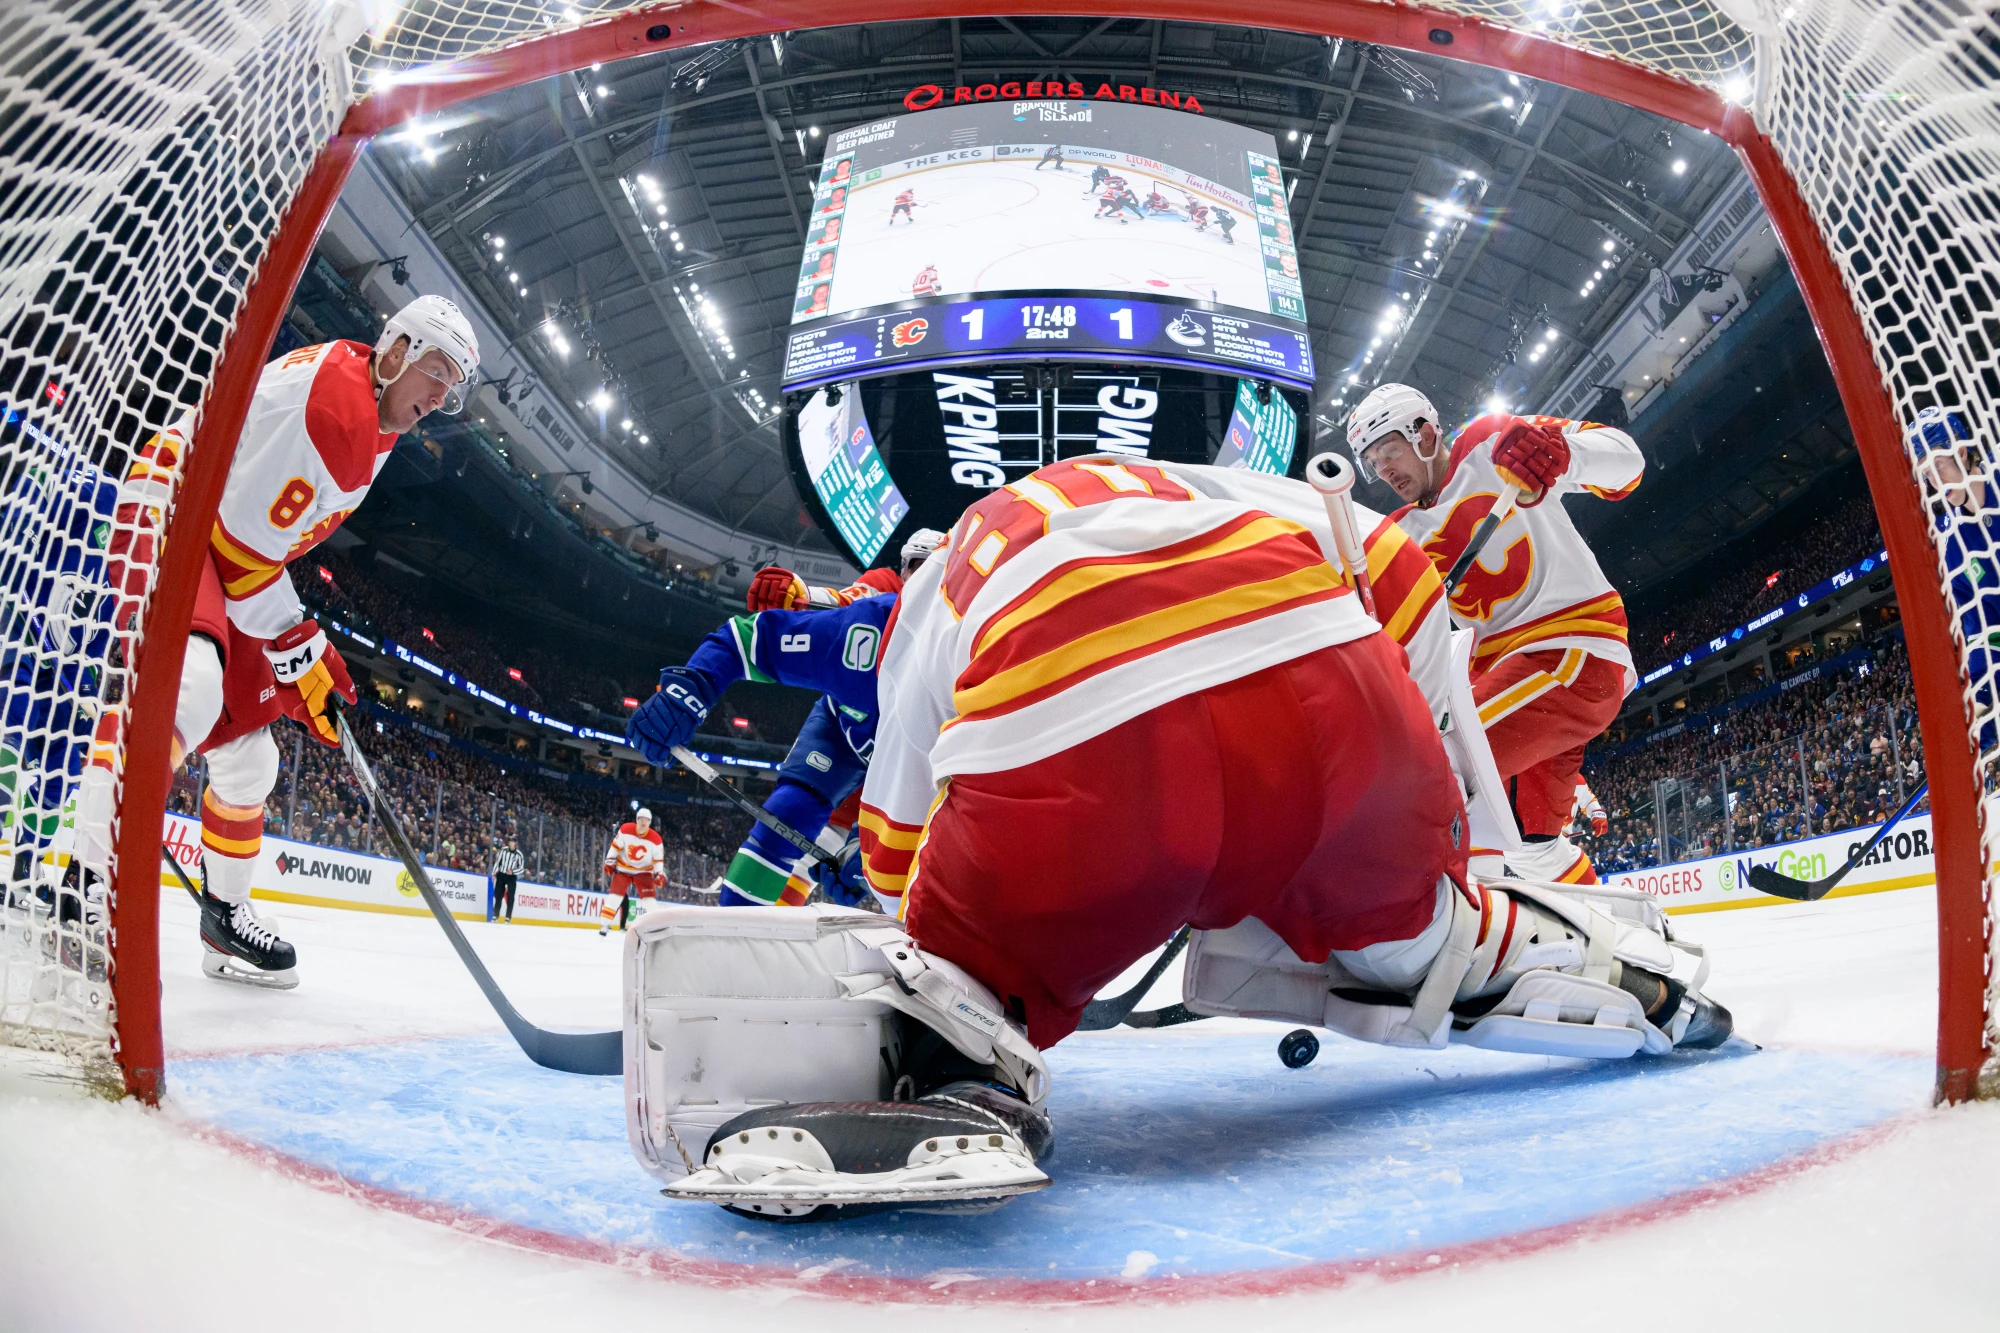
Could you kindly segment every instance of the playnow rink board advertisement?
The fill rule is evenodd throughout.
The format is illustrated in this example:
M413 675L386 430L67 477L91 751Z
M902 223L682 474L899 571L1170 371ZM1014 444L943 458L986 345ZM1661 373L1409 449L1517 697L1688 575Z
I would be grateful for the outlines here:
M298 842L266 834L253 872L252 899L405 915L429 916L415 881L398 861ZM523 882L517 884L513 921L517 923L598 927L605 894ZM490 882L485 874L427 867L432 884L457 919L482 922L487 918ZM200 820L169 812L165 828L165 846L193 882L200 884ZM185 892L171 870L163 869L162 892Z
M1302 288L1275 140L1262 132L1180 111L1113 101L1033 100L956 104L875 122L833 135L823 162L801 267L783 380L787 390L932 364L1032 359L1104 359L1217 369L1311 387L1313 373Z

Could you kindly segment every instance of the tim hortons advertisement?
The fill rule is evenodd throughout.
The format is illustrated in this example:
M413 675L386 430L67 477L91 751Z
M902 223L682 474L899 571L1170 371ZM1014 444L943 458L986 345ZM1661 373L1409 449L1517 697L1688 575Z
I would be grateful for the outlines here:
M1831 875L1874 834L1878 825L1716 857L1608 875L1605 882L1620 888L1637 889L1659 898L1670 913L1768 905L1784 901L1751 888L1748 876L1751 867L1766 864L1785 876L1811 881ZM1906 816L1828 896L1841 897L1911 887L1929 887L1935 884L1930 815Z

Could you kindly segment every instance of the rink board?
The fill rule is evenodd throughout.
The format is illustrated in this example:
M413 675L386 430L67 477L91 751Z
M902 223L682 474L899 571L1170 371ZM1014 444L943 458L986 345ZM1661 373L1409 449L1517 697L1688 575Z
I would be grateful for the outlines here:
M429 916L415 881L398 861L301 842L266 834L252 872L252 897L257 900L399 915ZM602 919L602 906L611 895L521 881L516 885L514 924L597 928ZM485 921L488 917L492 881L487 876L465 871L426 867L433 886L460 921ZM200 824L197 819L169 812L165 828L165 846L193 882L199 885ZM169 868L162 871L162 892L183 892L180 881Z
M1814 881L1832 874L1881 827L1874 825L1752 850L1638 870L1603 874L1604 881L1613 886L1640 890L1660 899L1663 907L1672 914L1774 905L1788 901L1758 892L1749 885L1749 870L1754 866L1769 866L1785 876ZM1828 896L1840 897L1936 885L1930 814L1907 815Z
M560 1075L533 1066L502 1036L173 1061L168 1076L179 1109L243 1141L393 1198L447 1210L461 1229L500 1222L555 1252L646 1253L667 1270L868 1295L1038 1298L1081 1301L1255 1282L1260 1290L1373 1266L1454 1263L1506 1238L1595 1225L1587 1219L1659 1208L1851 1144L1857 1134L1928 1105L1932 1069L1928 1057L1745 1049L1597 1063L1462 1050L1398 1051L1323 1037L1324 1052L1307 1070L1287 1071L1274 1054L1281 1027L1245 1023L1147 1033L1080 1034L1052 1050L1055 1185L982 1217L893 1214L804 1227L751 1223L708 1205L669 1202L633 1161L624 1134L621 1080Z

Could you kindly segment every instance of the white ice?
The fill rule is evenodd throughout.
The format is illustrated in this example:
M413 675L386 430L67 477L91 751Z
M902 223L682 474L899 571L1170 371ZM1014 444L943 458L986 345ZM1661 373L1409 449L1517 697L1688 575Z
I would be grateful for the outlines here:
M1228 206L1237 223L1232 241L1212 222L1200 233L1187 218L1187 191L1173 184L1158 185L1174 213L1097 218L1098 192L1087 191L1091 164L1074 162L1037 171L1032 161L977 161L931 169L856 186L848 196L829 307L835 314L910 299L917 275L933 265L944 296L1034 289L1120 291L1214 302L1261 313L1270 311L1257 225L1250 211ZM1142 203L1157 181L1137 168L1116 167ZM891 218L896 196L913 189L916 203L911 215ZM1222 201L1196 196L1213 210Z
M1052 1327L1195 1333L1233 1316L1270 1329L1406 1329L1438 1323L1545 1330L1602 1324L1710 1328L1994 1327L2000 1304L2000 1107L1921 1110L1922 1097L1883 1140L1748 1195L1514 1258L1258 1301L1021 1308L992 1305L891 1312L816 1296L810 1274L791 1287L732 1290L684 1286L616 1267L533 1252L385 1211L361 1198L310 1187L194 1137L185 1104L157 1112L89 1100L49 1074L44 1062L13 1053L0 1059L0 1329L172 1329L244 1324L288 1330L441 1327L490 1330L635 1327L880 1329L883 1319L948 1321L953 1329ZM248 991L201 978L192 906L169 897L163 907L166 1024L170 1049L184 1055L291 1050L499 1031L432 922L298 907L264 908L300 947L303 986L286 994ZM1929 1053L1935 1020L1935 915L1928 892L1911 890L1822 903L1684 917L1683 930L1717 952L1715 991L1735 1007L1741 1029L1774 1050L1908 1058ZM520 1005L540 1022L593 1028L616 1022L618 941L582 931L474 925L472 938ZM1162 1247L1133 1245L1123 1281L1146 1283ZM1173 1032L1074 1037L1078 1043L1173 1042ZM1174 1030L1210 1041L1221 1023ZM1548 1142L1549 1171L1561 1172L1560 1143ZM1245 1024L1238 1029L1274 1042L1278 1030ZM1302 1192L1339 1186L1307 1179Z

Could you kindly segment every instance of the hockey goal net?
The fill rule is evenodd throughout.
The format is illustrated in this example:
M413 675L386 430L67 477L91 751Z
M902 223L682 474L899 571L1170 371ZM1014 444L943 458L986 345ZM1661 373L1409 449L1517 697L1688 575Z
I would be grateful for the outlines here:
M354 154L370 137L469 97L594 63L704 42L814 26L823 13L801 0L745 8L702 0L648 7L516 0L15 0L0 19L0 577L0 879L0 1041L62 1049L109 1086L155 1098L163 1084L157 917L173 704L199 564L256 373ZM1343 0L1276 0L1259 10L1266 25L1453 56L1628 102L1720 135L1736 147L1759 189L1819 325L1873 488L1907 625L1930 771L1940 882L1940 1094L1973 1096L1995 1038L1991 868L2000 851L1983 799L1996 778L1990 734L2000 599L1965 595L1964 537L2000 518L1985 482L1951 522L1935 521L1949 481L1905 443L1921 411L1941 407L1964 423L1963 465L1991 475L2000 404L2000 27L1985 10L1901 0L1584 0L1447 0L1422 8ZM192 407L200 414L164 513L135 513L117 494L147 439ZM1163 0L1067 0L1065 14L1241 23L1234 6ZM1046 12L1024 3L869 0L848 22Z

